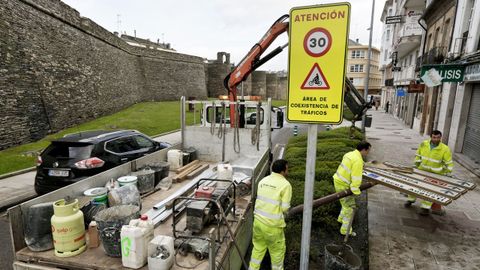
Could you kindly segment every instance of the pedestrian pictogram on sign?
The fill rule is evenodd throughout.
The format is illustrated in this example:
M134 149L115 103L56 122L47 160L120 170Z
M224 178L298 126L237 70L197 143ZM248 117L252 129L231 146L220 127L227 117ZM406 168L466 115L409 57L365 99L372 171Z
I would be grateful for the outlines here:
M306 78L301 87L301 89L310 90L326 90L330 89L330 87L321 69L317 63L315 63Z
M313 57L320 57L328 52L332 44L332 39L331 35L328 30L318 27L311 30L305 35L304 42L304 48L307 53L308 54Z

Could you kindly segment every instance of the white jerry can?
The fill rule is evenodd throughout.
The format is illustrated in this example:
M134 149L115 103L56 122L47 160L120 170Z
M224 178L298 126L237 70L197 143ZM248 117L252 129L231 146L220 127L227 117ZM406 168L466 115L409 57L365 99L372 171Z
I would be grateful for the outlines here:
M167 270L171 268L173 264L174 260L173 259L175 255L174 244L174 238L169 236L162 235L158 235L149 243L148 248L148 270Z
M181 151L177 149L172 149L174 150L169 150L167 153L167 162L168 162L170 166L170 170L174 170L179 168L183 166L183 155Z
M130 221L129 225L122 226L121 233L121 243L122 265L125 267L136 269L143 267L147 263L148 249L148 243L153 239L154 235L154 226L152 222L148 218L146 215L142 215L140 219L135 219Z
M218 164L217 167L217 179L233 181L233 169L231 165L229 164ZM218 188L219 187L223 187L223 188L227 187L230 183L221 181L217 183Z

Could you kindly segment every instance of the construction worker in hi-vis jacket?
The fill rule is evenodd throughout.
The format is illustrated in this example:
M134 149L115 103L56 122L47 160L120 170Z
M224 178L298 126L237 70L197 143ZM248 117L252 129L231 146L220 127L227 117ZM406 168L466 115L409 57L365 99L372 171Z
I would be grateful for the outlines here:
M415 165L418 169L429 172L442 175L450 174L453 169L452 155L449 147L441 142L442 134L439 130L434 130L431 134L431 138L422 142L417 150L415 158ZM421 208L419 214L424 215L428 215L431 208L433 213L438 214L444 214L444 212L441 208L441 205L423 200L421 202ZM417 200L414 196L409 195L406 204L405 202L405 207L409 207Z
M288 172L288 161L280 159L272 163L272 173L260 181L258 185L256 201L255 202L253 228L253 238L252 236L253 247L249 266L249 270L256 270L260 268L263 257L268 249L271 259L272 269L276 269L283 270L283 265L286 247L284 232L284 228L286 224L284 220L284 215L290 207L290 203L292 195L292 189L291 185L286 179Z
M362 179L364 160L370 151L371 145L370 143L364 141L357 144L356 150L346 153L343 157L342 161L333 177L334 183L335 191L338 192L350 189L355 196L348 196L340 199L340 203L342 207L339 215L337 221L341 223L340 233L343 235L347 235L347 229L349 222L353 217L353 210L356 206L355 197L361 194L360 187ZM353 236L357 235L351 229L349 233Z

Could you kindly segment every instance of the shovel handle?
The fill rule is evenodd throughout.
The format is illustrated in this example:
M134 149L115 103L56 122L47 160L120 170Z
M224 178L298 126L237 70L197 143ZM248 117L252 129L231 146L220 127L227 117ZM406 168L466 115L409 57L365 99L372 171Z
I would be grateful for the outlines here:
M346 244L350 235L351 228L353 223L354 215L355 217L356 208L353 208L351 216L347 227L347 231L345 235L344 242Z

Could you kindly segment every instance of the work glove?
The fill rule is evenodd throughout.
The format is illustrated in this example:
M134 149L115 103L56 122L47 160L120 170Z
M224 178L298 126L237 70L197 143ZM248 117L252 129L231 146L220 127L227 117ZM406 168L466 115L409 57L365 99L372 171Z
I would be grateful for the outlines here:
M359 188L355 187L351 187L350 190L352 191L353 195L358 196L361 194L361 190Z

